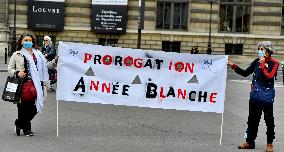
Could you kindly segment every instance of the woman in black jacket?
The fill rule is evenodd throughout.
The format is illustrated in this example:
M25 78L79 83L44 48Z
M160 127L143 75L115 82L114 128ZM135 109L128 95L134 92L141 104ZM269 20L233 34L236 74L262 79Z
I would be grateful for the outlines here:
M272 96L272 100L268 101L267 99L263 100L255 99L251 96L249 102L249 110L248 123L247 121L248 127L246 133L246 142L238 146L239 149L255 149L255 140L257 136L258 129L260 118L261 120L262 110L264 113L264 117L267 128L267 143L266 152L273 152L273 146L272 144L274 139L275 139L273 110L274 94L270 96ZM255 59L245 71L232 62L228 60L228 65L233 69L234 69L236 73L246 77L253 73L254 75L253 81L257 81L260 86L263 87L270 88L274 90L274 78L277 73L279 62L278 60L272 58L273 50L274 50L271 41L263 41L258 44L258 50L259 58ZM252 85L253 90L254 85Z
M51 38L48 36L44 36L43 44L42 49L42 51L47 60L50 61L54 59L56 55L56 51L53 45L52 44Z
M50 62L55 59L56 55L56 50L52 44L51 38L48 36L44 36L43 44L42 48L42 52L44 55L48 62ZM53 69L49 68L48 71L49 76L50 84L51 85L55 83L56 83L56 69ZM49 89L53 90L55 89L51 88Z

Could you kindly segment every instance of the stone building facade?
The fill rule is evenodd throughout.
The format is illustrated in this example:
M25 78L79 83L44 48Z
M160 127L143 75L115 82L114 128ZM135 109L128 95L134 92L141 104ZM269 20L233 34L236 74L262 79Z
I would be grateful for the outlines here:
M8 26L8 4L7 0L3 0L1 1L0 2L0 56L4 56L5 48L7 49L8 52L8 40L9 34L8 36L9 31Z
M278 54L284 54L284 37L282 33L283 28L282 23L282 14L283 0L242 0L241 2L236 0L217 0L212 6L212 44L213 54L238 54L242 55L253 54L257 51L256 45L259 41L268 40L273 41ZM141 49L159 50L183 52L190 52L193 46L198 45L201 53L206 53L208 41L209 22L210 12L210 3L206 0L145 0L145 16L144 27L142 34ZM97 34L91 30L91 0L65 0L64 27L64 31L60 32L37 31L33 31L27 27L28 12L27 10L28 0L17 1L16 19L17 35L26 32L33 32L36 36L51 35L57 47L59 41L67 41L98 44L107 44L122 47L133 48L137 47L138 9L139 11L138 0L128 0L127 30L125 34L119 35ZM12 29L13 26L14 0L9 0L8 21L8 27L4 27L4 31L7 29ZM7 40L10 45L11 38ZM12 37L11 30L9 36ZM1 26L0 33L3 31ZM0 42L4 40L1 37Z

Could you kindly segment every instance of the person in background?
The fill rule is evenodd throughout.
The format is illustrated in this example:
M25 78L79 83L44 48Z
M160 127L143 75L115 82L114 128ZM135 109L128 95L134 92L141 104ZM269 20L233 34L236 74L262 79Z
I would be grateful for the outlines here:
M212 50L213 52L212 48L209 47L207 50L207 54L212 54Z
M44 36L43 44L42 48L42 52L47 60L49 62L50 62L55 59L56 55L56 50L52 44L51 38L48 36ZM49 76L50 84L51 85L55 83L56 83L56 69L54 68L48 68L48 72ZM53 90L52 88L51 86L51 90Z
M53 60L56 56L56 50L52 44L51 38L48 36L44 36L43 44L42 48L42 52L47 60L49 61Z
M31 129L31 121L37 113L41 111L43 107L44 97L43 90L45 83L48 83L48 72L45 58L39 50L34 49L35 45L35 40L33 36L29 34L23 33L17 43L18 47L18 51L14 52L10 59L8 66L8 71L10 74L23 79L23 83L28 81L32 81L35 87L36 92L36 96L35 100L31 101L25 101L21 98L21 102L17 104L18 110L18 117L15 121L15 131L18 136L22 135L21 134L21 130L23 130L23 135L28 136L33 136L34 134Z
M50 83L50 89L51 91L55 91L56 86L54 85L53 84L57 82L57 72L56 67L57 69L58 56L56 56L55 59L51 60L52 61L47 61L47 65L48 69L50 69L55 70L55 74L53 78L49 78L54 80L52 81L54 82Z
M274 79L277 73L278 68L279 64L279 61L271 57L274 51L272 43L269 41L264 41L257 44L258 49L258 53L259 57L254 60L246 70L242 69L232 62L228 60L228 65L233 69L234 69L236 73L246 77L253 73L254 73L253 84L257 82L260 86L265 88L274 89ZM245 137L246 137L246 142L238 146L239 149L255 149L255 140L257 136L259 122L261 118L262 112L264 112L264 118L267 128L267 143L266 152L273 152L273 140L275 139L273 110L274 95L271 95L272 99L271 101L267 101L267 99L261 99L255 100L251 95L249 102L249 114L247 122L248 126ZM255 86L256 85L252 85L252 92Z
M57 56L56 55L55 59L52 60L47 62L47 67L50 69L56 69L58 60L59 57Z
M198 54L199 52L198 46L193 46L193 48L191 50L191 54Z

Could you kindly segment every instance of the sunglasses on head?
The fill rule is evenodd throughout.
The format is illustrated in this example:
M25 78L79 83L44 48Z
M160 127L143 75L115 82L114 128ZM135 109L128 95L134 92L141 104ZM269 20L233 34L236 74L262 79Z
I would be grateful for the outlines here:
M28 36L32 37L32 35L27 33L23 33L21 36L23 37Z

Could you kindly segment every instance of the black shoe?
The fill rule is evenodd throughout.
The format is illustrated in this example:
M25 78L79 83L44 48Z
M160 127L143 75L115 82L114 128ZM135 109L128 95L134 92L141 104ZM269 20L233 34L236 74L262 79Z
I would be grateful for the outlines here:
M25 136L34 136L34 133L31 131L27 131L23 133Z
M19 128L16 124L15 126L15 132L17 136L20 136L20 132L21 128Z

